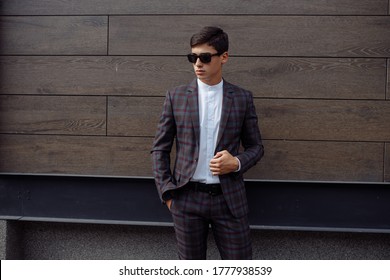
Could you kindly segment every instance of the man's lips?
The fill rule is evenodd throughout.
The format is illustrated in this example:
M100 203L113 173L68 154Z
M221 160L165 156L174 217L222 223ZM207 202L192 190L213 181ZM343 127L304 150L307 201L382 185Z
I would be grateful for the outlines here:
M203 70L195 70L196 74L202 74L206 72Z

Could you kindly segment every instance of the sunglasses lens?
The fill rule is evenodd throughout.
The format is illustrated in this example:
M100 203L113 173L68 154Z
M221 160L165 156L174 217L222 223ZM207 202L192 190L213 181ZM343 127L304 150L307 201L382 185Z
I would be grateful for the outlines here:
M187 57L189 62L192 63L196 63L196 61L198 57L196 54L188 54Z
M201 62L204 63L209 63L211 60L211 56L212 58L211 54L207 53L203 53L205 54L200 54L199 57Z
M213 55L209 53L202 53L199 55L192 53L187 55L188 61L191 63L196 63L197 59L199 58L202 63L209 63L211 62L212 56L218 55L219 54L215 54Z

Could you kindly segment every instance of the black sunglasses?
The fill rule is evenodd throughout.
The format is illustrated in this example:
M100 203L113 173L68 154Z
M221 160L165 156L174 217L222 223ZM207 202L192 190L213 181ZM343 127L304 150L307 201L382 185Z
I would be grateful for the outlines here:
M192 63L196 63L197 59L199 58L202 63L210 63L213 56L218 56L221 54L217 53L213 54L209 53L202 53L198 55L194 53L192 53L187 55L188 61Z

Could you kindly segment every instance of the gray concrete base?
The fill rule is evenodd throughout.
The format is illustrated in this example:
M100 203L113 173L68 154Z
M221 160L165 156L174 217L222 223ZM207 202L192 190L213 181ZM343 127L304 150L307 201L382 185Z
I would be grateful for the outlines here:
M3 220L0 220L0 259L3 260L6 258L6 236L7 222Z
M0 260L11 259L23 259L23 249L22 236L23 232L21 223L13 221L0 220Z
M10 222L0 221L0 255L2 259L18 258L31 259L147 259L177 259L174 231L172 227L113 225L80 224L37 222ZM390 259L390 234L366 233L309 232L294 231L252 230L254 255L255 259L357 259ZM220 259L211 233L209 239L208 259Z

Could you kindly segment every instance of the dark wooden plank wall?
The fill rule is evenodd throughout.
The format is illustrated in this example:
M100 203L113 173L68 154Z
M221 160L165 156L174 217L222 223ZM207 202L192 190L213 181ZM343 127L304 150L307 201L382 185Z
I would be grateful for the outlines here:
M217 24L229 33L231 41L231 58L224 70L226 80L250 89L254 94L266 151L264 159L247 174L247 178L271 180L390 182L390 15L389 0L334 0L196 1L122 0L118 1L98 0L67 1L53 0L3 0L0 5L0 172L98 175L109 176L152 176L149 152L166 89L191 81L193 77L192 68L183 55L189 51L188 43L190 35L206 24Z

